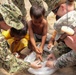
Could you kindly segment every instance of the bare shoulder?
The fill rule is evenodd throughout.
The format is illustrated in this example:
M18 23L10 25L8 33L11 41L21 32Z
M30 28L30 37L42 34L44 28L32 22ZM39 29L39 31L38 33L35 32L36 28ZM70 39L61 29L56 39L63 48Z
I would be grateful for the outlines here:
M32 21L30 21L32 20L28 21L28 26L29 28L32 24Z
M45 25L49 24L48 23L46 19L43 19L43 24Z

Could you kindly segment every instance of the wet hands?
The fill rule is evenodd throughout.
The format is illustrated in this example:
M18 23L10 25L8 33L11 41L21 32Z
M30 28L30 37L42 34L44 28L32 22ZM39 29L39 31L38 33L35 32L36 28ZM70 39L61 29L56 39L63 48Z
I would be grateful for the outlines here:
M40 60L40 61L44 60L42 58L42 54L38 54L37 52L36 57L36 58Z
M49 59L46 63L46 65L47 67L54 68L54 61L50 60Z
M38 60L36 61L32 63L31 62L31 67L35 69L41 68L43 66L39 63L42 61Z
M40 53L36 53L36 56L38 60L39 58L41 62L42 60L42 55L43 51L42 47L40 47L38 48L39 52Z
M36 53L42 54L43 53L43 49L40 47L41 48L36 47Z
M54 68L54 62L56 59L53 53L52 52L49 56L48 54L46 65L47 67Z

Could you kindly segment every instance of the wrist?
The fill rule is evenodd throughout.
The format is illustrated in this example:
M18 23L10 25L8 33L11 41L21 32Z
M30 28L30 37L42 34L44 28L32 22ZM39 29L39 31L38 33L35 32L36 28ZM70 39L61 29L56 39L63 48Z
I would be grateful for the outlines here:
M51 42L52 46L54 43L54 39L52 39L49 41L49 45Z

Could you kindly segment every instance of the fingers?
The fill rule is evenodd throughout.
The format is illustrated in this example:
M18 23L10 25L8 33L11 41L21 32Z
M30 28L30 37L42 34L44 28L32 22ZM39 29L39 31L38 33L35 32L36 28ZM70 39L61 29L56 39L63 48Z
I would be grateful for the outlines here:
M38 65L37 68L41 68L42 66L43 65Z
M40 60L36 60L35 63L39 64L41 61Z
M38 60L36 61L32 63L31 62L31 67L35 69L41 68L43 66L39 63L42 61Z
M40 59L38 60L43 61L42 56L41 54L37 54L36 57L37 55L37 59Z
M37 47L36 51L37 53L41 53L41 52Z
M48 55L47 60L49 60L51 56L52 55Z
M41 56L39 57L40 61L44 61L43 60Z

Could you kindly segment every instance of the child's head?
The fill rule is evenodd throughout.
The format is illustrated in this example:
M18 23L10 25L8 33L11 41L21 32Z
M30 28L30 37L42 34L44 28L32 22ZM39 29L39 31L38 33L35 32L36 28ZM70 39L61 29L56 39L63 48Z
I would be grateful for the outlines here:
M36 24L41 22L42 21L45 14L45 8L41 6L33 5L30 9L30 15L32 19Z
M12 37L14 37L19 40L23 38L27 33L28 27L27 22L24 20L22 20L23 25L24 23L24 28L23 28L19 30L17 30L17 29L12 27L11 30L10 34L11 34Z
M33 16L36 20L37 19L45 15L45 8L41 6L33 5L30 9L30 13L31 19Z

